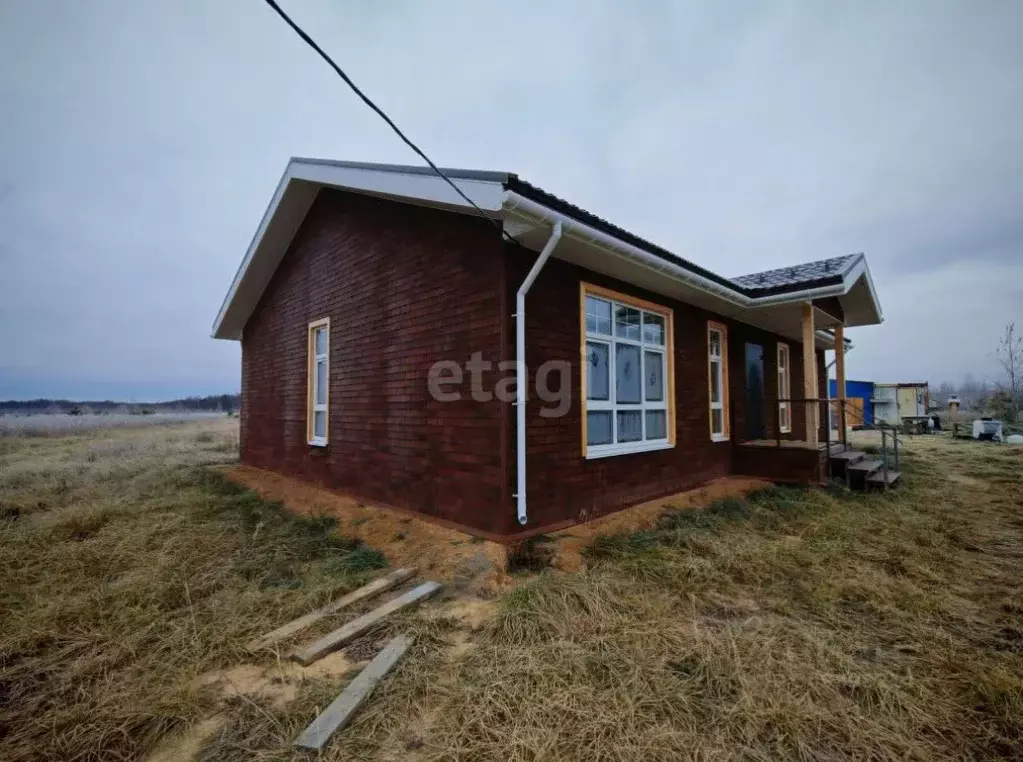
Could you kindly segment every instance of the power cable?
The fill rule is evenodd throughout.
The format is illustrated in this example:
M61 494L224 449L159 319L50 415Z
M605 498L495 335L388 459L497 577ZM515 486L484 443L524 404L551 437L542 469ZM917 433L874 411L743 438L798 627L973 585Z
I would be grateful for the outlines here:
M502 233L510 241L519 244L517 240L507 232L502 224L488 215L451 180L419 147L408 138L390 117L367 96L326 52L295 22L287 14L275 0L264 0L305 43L311 47L342 79L360 99L385 121L392 131L420 157L428 164L431 169L449 185L463 199Z

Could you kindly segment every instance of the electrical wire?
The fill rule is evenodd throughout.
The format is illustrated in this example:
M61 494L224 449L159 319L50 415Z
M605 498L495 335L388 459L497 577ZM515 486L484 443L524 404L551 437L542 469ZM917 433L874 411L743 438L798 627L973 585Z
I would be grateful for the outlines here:
M429 165L431 169L484 218L492 224L509 240L517 244L520 243L505 230L502 224L488 215L451 180L419 147L409 139L391 118L366 95L325 51L294 21L286 13L275 0L264 0L304 42L312 48L335 72L365 104L381 117L398 137Z

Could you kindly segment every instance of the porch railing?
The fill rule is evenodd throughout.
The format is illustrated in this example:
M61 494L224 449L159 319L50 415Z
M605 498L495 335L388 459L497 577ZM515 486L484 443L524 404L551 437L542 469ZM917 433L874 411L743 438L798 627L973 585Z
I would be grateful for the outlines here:
M888 424L880 424L876 427L881 431L882 441L881 458L882 456L882 468L884 479L884 489L888 489L889 465L889 456L888 443L891 442L893 453L893 463L895 472L900 470L899 462L899 445L901 434L897 426Z
M809 406L814 404L817 417L818 439L825 447L828 480L832 478L831 446L838 443L848 447L847 420L847 400L820 398L776 398L764 399L773 414L773 418L766 415L767 421L773 420L773 430L776 447L781 448L784 442L794 439L801 441L801 432L795 427L795 411L802 410L804 417ZM781 429L781 403L788 405L788 431L783 433ZM837 417L838 437L832 439L832 413ZM820 437L820 429L823 425L823 437ZM802 436L805 436L805 419Z
M805 415L809 402L816 406L818 429L824 428L824 442L830 448L831 443L848 445L847 422L847 414L848 400L824 398L804 398L774 398L766 401L773 411L774 433L777 446L782 447L783 435L780 423L782 402L788 404L788 416L789 430L785 435L797 435L801 433L794 427L794 413L798 408ZM838 437L833 440L831 436L834 423L837 427ZM837 420L832 419L833 414Z

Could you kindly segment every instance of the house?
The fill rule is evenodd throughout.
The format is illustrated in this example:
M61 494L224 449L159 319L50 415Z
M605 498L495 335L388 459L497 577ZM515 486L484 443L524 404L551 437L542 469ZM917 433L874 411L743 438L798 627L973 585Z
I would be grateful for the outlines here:
M876 422L898 425L908 418L919 418L927 415L929 406L929 388L927 382L910 382L906 383L875 383L873 394L874 416Z
M874 383L869 381L846 380L847 405L846 410L846 426L869 426L873 424L873 409ZM838 384L837 379L829 379L829 395L833 400L838 398Z
M443 170L478 209L427 168L294 158L288 165L216 318L213 337L242 342L241 455L244 463L306 479L375 504L396 507L494 539L511 540L559 528L733 474L763 476L779 481L818 482L824 478L830 431L819 425L826 402L825 351L835 351L840 378L844 378L844 328L881 323L882 315L864 255L855 254L729 279L676 255L507 172Z

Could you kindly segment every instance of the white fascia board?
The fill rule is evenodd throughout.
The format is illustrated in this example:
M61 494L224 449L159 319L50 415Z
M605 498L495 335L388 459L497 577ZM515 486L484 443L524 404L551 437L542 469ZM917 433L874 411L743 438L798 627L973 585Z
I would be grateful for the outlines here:
M257 250L264 237L267 229L285 194L292 179L292 168L290 162L265 211L243 259L226 294L214 323L212 333L212 338L240 339L240 335L236 335L232 331L229 335L222 332L225 317L238 291L240 285L251 264Z
M292 159L287 166L240 265L214 322L212 338L241 339L241 329L262 293L321 187L331 187L385 197L409 203L430 205L473 214L479 214L444 179L436 175L407 173L393 170L353 167L305 159ZM451 180L477 206L492 217L501 216L504 188L500 182L460 178ZM228 325L224 322L235 306L244 314ZM265 267L253 269L254 261L267 259ZM234 304L244 289L246 305ZM277 234L267 240L267 232L276 228Z
M878 299L869 268L867 266L865 257L861 255L857 263L849 270L844 279L843 286L847 294L852 289L860 278L863 278L870 296L873 309L878 323L884 323L883 313Z
M404 173L400 171L341 166L327 162L319 162L303 159L292 159L288 168L294 178L305 180L323 185L396 198L413 199L417 202L463 208L475 211L444 179L437 175ZM472 179L452 178L452 182L482 210L494 216L501 211L503 188L500 182Z
M714 282L682 266L672 263L613 236L511 191L505 191L505 210L527 218L537 219L549 225L556 221L562 221L564 234L623 258L631 260L668 278L717 296L741 308L750 307L750 300L745 295Z
M841 283L760 297L752 297L706 278L684 267L670 262L555 210L511 191L505 191L504 196L505 212L550 223L554 220L561 220L566 236L583 241L656 271L669 278L717 297L739 309L753 309L767 306L803 302L834 296L843 297L864 273L880 318L880 309L873 292L865 257L861 256ZM722 315L734 317L735 313L721 311Z

